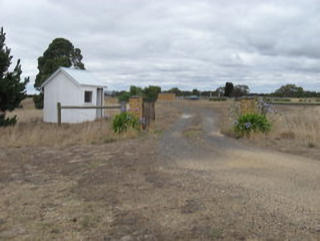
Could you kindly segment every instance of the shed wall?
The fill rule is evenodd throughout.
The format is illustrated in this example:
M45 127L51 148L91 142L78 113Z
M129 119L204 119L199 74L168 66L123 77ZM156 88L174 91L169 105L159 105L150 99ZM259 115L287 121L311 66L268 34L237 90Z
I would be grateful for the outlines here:
M78 85L72 81L61 72L53 78L48 84L44 86L44 121L57 123L57 102L60 102L62 106L68 105L77 106L95 106L97 99L96 95L97 93L97 87L87 87ZM91 121L96 119L96 109L62 109L61 115L62 123L77 123L87 121ZM92 103L84 103L84 91L92 91Z

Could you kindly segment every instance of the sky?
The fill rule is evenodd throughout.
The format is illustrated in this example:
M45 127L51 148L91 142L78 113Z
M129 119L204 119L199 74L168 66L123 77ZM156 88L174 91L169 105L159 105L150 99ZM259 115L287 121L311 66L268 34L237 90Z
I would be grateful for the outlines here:
M85 67L99 79L107 83L109 90L127 89L131 85L144 86L159 85L164 89L175 87L186 89L213 90L229 81L235 84L244 84L250 87L251 92L270 92L285 84L293 83L310 90L320 91L320 0L302 0L267 0L175 0L61 0L0 0L0 24L7 34L6 44L10 48L15 61L20 57L24 76L30 76L31 81L28 87L28 93L33 93L33 82L37 73L37 58L42 55L52 40L58 37L66 38L82 51Z

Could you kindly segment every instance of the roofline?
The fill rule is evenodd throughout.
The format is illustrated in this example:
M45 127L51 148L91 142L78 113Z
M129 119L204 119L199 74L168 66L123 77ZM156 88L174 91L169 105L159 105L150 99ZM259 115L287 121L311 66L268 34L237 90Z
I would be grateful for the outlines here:
M64 73L67 78L68 78L78 86L85 86L98 87L107 88L107 86L105 85L95 85L85 84L81 84L75 79L66 71L63 69L66 67L59 67L46 81L42 83L41 88L42 88L50 82L57 74L61 72Z
M42 83L40 87L42 88L50 82L61 70L62 72L62 70L60 67L52 74Z
M78 86L82 86L93 87L97 87L104 88L108 88L107 85L95 85L85 84L81 84Z

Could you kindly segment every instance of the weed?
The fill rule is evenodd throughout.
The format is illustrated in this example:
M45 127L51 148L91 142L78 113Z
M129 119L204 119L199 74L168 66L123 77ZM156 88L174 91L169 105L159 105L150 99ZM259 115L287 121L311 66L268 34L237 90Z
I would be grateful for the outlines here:
M211 232L211 236L212 240L214 240L221 239L223 234L223 230L218 228L212 228Z
M311 142L308 142L307 146L310 148L314 148L315 146L315 144Z
M120 114L119 114L114 117L112 126L114 133L121 134L119 133L125 132L129 129L131 128L134 129L138 129L139 127L139 122L138 118L133 115L132 113L124 112Z

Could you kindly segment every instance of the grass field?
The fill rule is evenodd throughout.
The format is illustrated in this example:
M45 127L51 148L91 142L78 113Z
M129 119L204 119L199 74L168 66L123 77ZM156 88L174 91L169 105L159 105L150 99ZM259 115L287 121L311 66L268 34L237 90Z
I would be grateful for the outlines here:
M78 124L64 124L60 127L55 124L44 123L42 120L42 110L38 110L34 109L32 99L27 99L22 102L23 108L21 109L17 109L11 113L9 113L9 116L17 115L18 121L17 125L10 127L0 129L1 135L0 142L0 146L14 147L33 146L66 146L74 144L90 144L111 142L123 138L134 137L138 134L134 131L132 131L120 136L113 134L111 127L111 119L106 119Z
M283 97L285 98L273 97L267 97L266 100L272 104L279 105L320 105L320 98L289 98Z
M92 122L88 122L77 124L63 124L60 128L56 124L44 123L42 120L42 110L35 110L32 99L28 98L22 102L23 108L17 109L7 115L12 116L16 115L18 119L18 124L12 127L0 128L0 135L1 133L0 144L1 147L15 147L38 146L50 146L61 147L79 144L101 144L136 137L142 133L132 130L120 135L114 134L111 127L112 121L112 117L120 112L120 110L105 110L105 114L108 118ZM171 109L170 104L163 104L155 107L159 109L157 117L159 125L151 127L151 132L153 131L157 132L158 129L165 128L175 114L169 114ZM113 105L117 104L117 100L114 98L105 99L105 105Z
M312 105L272 105L272 111L267 115L272 124L272 129L267 135L258 133L251 135L249 139L244 138L244 141L246 141L256 145L268 147L278 150L291 153L300 154L320 159L320 106ZM215 108L220 111L222 117L221 126L222 133L227 135L234 136L232 129L235 118L234 111L235 107L239 103L232 101L228 101L223 103L215 103Z
M164 102L156 105L156 121L149 132L112 138L109 120L59 127L41 122L41 111L35 110L29 100L25 100L23 109L19 109L14 112L20 118L16 127L0 128L0 240L27 241L41 240L91 241L142 240L146 241L175 240L193 241L198 240L275 240L318 240L319 235L315 219L318 209L306 209L309 204L317 204L318 186L317 180L318 162L274 151L283 146L290 152L303 150L319 152L319 145L311 146L302 141L318 129L315 112L319 110L293 106L281 106L273 117L274 130L267 136L256 135L249 139L238 140L225 137L219 133L219 122L222 129L231 121L228 114L233 102L186 101ZM255 147L260 144L269 146L272 150ZM300 118L299 112L309 117ZM314 133L313 138L319 138ZM301 130L294 130L292 126Z

